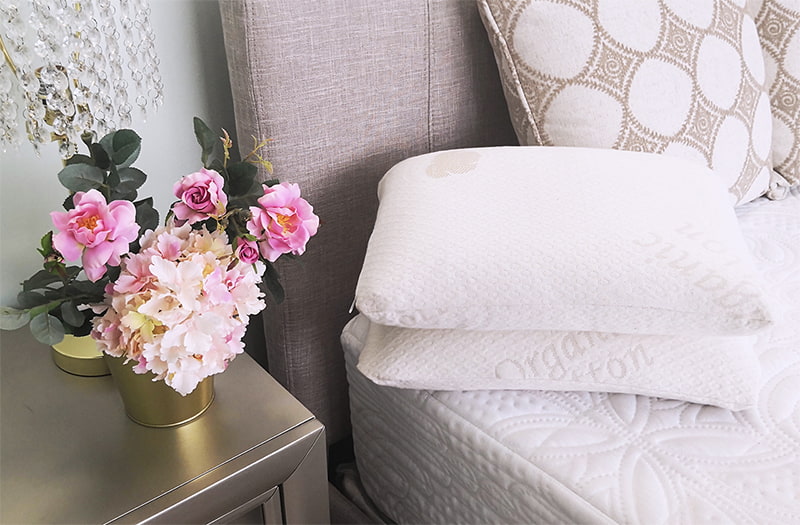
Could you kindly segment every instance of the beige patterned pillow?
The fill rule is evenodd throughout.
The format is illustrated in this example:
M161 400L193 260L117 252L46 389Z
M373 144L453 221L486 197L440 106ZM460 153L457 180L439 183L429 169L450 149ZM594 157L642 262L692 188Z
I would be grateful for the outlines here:
M521 144L598 147L661 153L696 159L713 168L723 179L736 203L746 202L764 194L770 185L772 126L769 99L765 86L764 62L754 21L740 0L478 0L480 11L495 52L513 124Z
M756 16L756 23L765 59L767 84L771 100L773 120L773 162L776 170L792 185L800 183L800 0L750 0L752 4L751 10Z

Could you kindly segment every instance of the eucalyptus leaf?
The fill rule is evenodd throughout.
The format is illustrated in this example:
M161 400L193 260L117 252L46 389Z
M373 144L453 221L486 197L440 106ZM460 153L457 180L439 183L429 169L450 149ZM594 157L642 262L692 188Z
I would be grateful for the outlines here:
M89 148L90 148L94 141L94 133L90 131L88 131L81 134L81 139L84 144Z
M105 182L112 190L118 187L120 183L120 176L115 166L111 165L109 169L109 172L105 180Z
M91 155L94 162L96 166L106 171L110 166L111 162L110 156L110 152L100 143L94 143L89 146ZM110 144L110 138L109 141Z
M132 191L121 192L117 191L112 191L110 195L110 201L121 200L127 200L133 202L138 197L138 193L134 190Z
M74 327L81 327L85 322L86 318L85 314L78 309L74 301L68 301L61 304L61 315L64 322Z
M147 178L146 174L137 168L127 167L126 168L122 168L118 171L119 181L119 186L115 189L119 192L130 192L139 189L145 182Z
M15 330L27 324L30 320L30 314L28 310L21 310L9 307L0 306L0 329L5 330Z
M75 206L73 198L74 194L69 194L65 199L62 204L63 208L67 211L69 211L75 208Z
M88 296L103 297L105 285L103 280L96 282L77 280L68 285L65 290L68 296L75 294Z
M129 167L138 157L141 150L141 138L137 133L129 129L122 129L113 134L112 143L112 152L111 157L114 164L119 168Z
M209 159L210 159L216 146L219 142L217 135L198 117L194 117L193 122L195 135L198 143L201 147L202 151L201 158L204 167L210 167Z
M47 300L43 294L37 292L31 291L23 291L17 294L17 300L19 304L22 308L32 308L38 306L47 302Z
M85 192L93 189L97 189L101 188L104 182L104 171L97 167L84 164L74 164L64 167L58 174L58 178L62 185L72 192L76 192L80 191Z
M28 279L24 281L22 285L25 292L42 288L52 283L61 281L60 277L51 273L46 270L40 270Z
M59 319L49 314L41 314L31 319L30 324L30 328L31 332L38 341L47 345L53 345L62 341L65 333L64 327Z
M140 226L140 235L147 230L153 230L158 227L159 217L158 213L153 206L153 198L147 198L134 203L136 210L136 221Z
M79 164L95 165L95 161L92 157L80 154L74 154L73 156L66 160L66 165Z
M42 304L38 306L34 307L30 309L30 313L31 319L42 314L47 313L53 310L63 303L65 299L60 298L53 300L58 294L54 294L52 290L51 292L45 294L49 300L46 304Z

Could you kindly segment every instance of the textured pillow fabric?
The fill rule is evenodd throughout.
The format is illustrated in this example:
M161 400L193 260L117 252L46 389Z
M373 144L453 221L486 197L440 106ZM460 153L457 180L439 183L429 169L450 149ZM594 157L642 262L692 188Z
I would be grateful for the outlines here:
M477 0L494 50L512 121L521 144L598 147L662 153L700 160L721 175L735 202L747 202L765 193L770 185L772 119L765 84L764 64L755 24L740 0L648 0L626 1L600 0Z
M792 185L800 184L800 0L750 0L752 10L756 12L756 22L761 45L764 52L767 84L771 101L773 120L773 158L774 168Z
M377 384L402 388L434 390L540 390L614 392L660 397L714 405L736 410L747 408L754 404L759 383L760 366L753 348L756 336L743 336L730 338L626 335L590 332L426 330L383 326L371 322L357 365L358 369Z
M379 183L379 210L356 290L356 307L371 320L382 325L446 329L595 331L638 334L729 335L750 333L771 323L766 296L741 234L725 188L709 169L696 162L662 155L602 149L545 147L498 147L447 151L412 157L394 166Z

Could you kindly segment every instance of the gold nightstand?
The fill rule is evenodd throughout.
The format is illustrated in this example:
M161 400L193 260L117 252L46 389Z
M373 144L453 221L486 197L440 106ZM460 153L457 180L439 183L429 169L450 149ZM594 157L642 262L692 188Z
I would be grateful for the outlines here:
M67 374L53 366L48 347L38 344L25 328L12 332L0 332L0 522L5 523L218 523L247 520L282 523L324 523L329 521L324 426L245 353L237 357L226 372L215 377L216 398L208 411L196 420L177 428L148 428L129 421L110 377L81 377Z

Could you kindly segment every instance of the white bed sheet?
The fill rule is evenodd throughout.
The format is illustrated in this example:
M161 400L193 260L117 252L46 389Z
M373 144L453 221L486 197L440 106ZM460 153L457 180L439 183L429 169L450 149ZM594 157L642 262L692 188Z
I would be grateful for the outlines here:
M743 232L774 296L782 306L777 325L759 335L757 350L763 373L757 408L738 412L696 404L624 394L529 391L436 392L379 387L364 377L354 368L369 322L357 316L342 333L347 360L355 447L358 465L366 490L389 517L401 523L514 523L551 522L709 523L713 521L743 523L800 523L800 191L796 187L784 201L759 200L738 209Z

